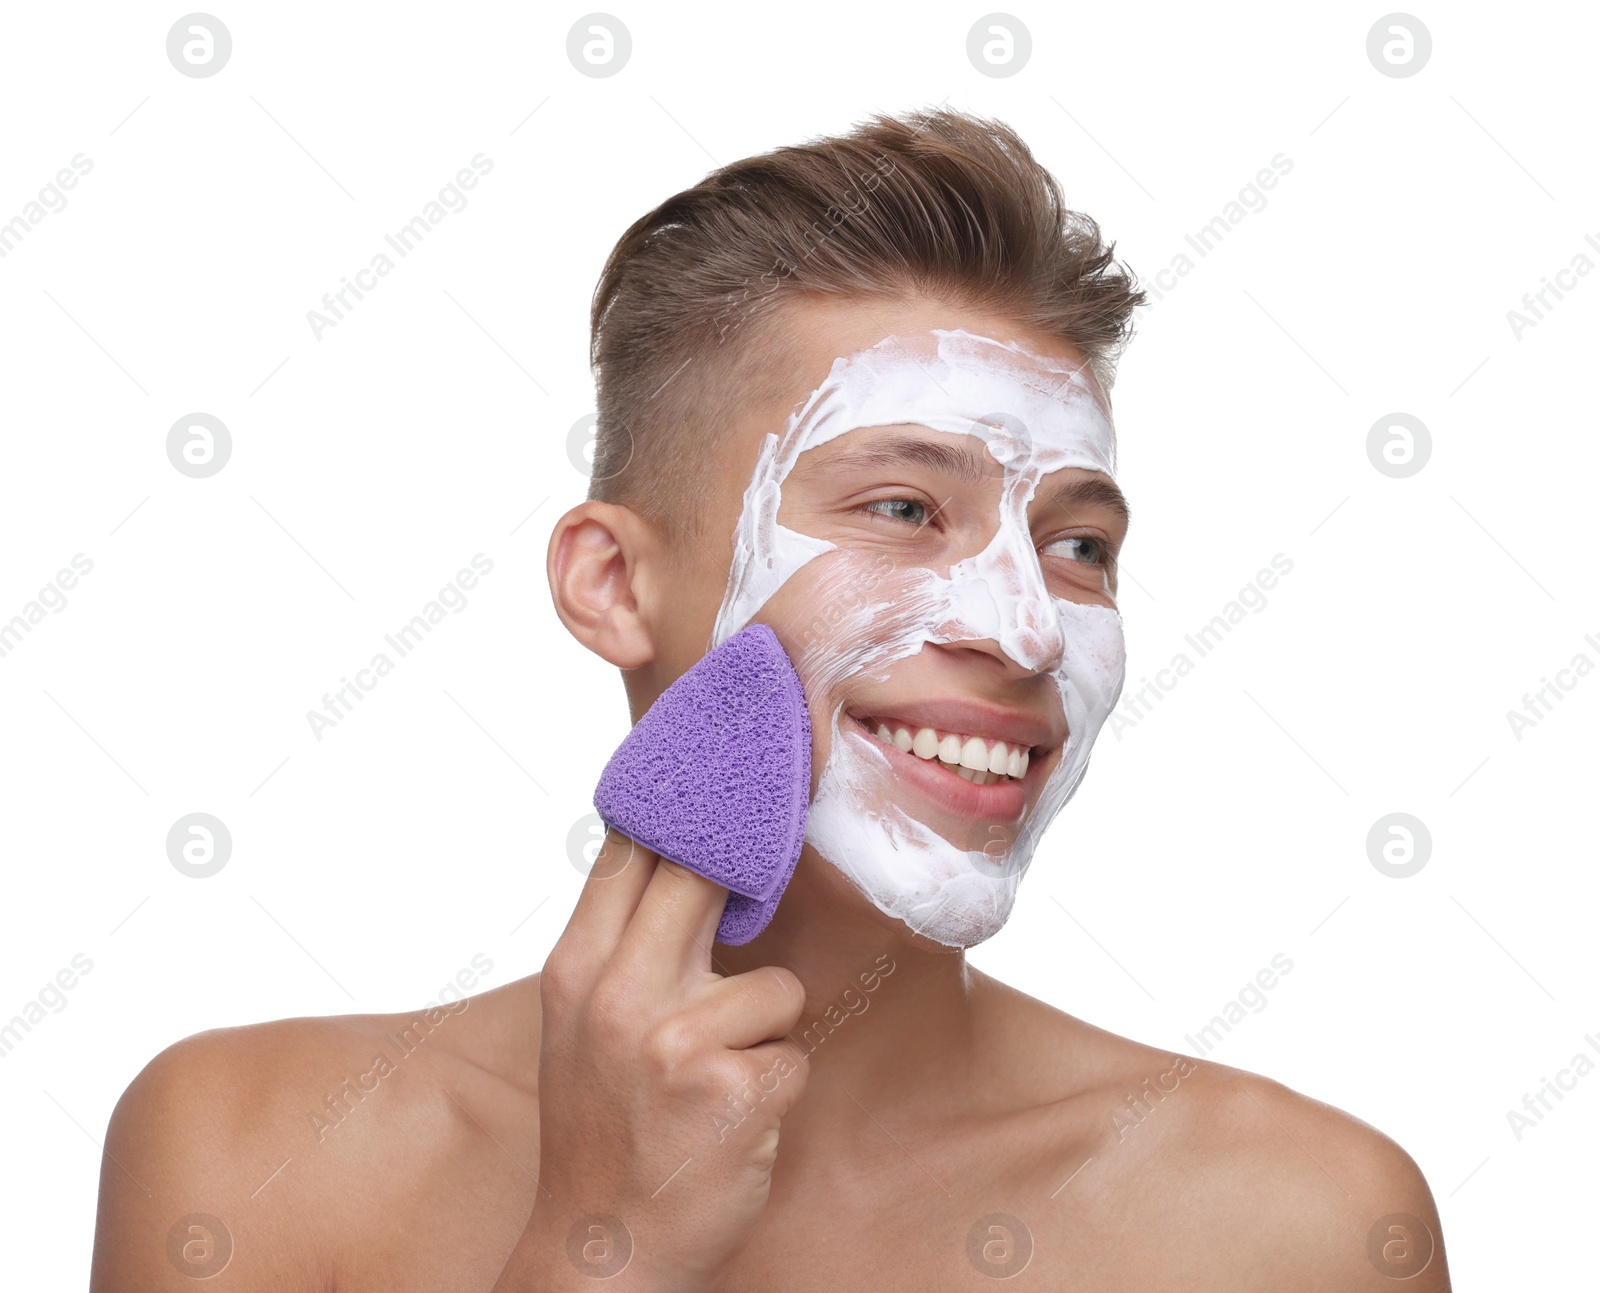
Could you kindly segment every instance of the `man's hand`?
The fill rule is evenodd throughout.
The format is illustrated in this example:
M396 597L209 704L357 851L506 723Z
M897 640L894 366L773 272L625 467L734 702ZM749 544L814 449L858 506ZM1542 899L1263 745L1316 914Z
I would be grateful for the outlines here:
M496 1291L589 1287L591 1277L617 1276L613 1289L702 1290L748 1243L768 1199L782 1119L804 1091L809 1063L800 1047L786 1040L804 1009L804 988L794 973L774 965L727 978L711 969L711 948L728 890L610 831L568 924L546 962L539 984L543 1016L539 1070L540 1162L537 1205Z

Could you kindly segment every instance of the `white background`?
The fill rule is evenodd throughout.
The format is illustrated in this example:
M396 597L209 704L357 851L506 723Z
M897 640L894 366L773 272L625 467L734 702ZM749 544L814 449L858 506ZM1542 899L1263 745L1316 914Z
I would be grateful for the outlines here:
M1460 1288L1546 1287L1587 1272L1600 1076L1588 1076L1519 1142L1505 1116L1600 1034L1593 954L1594 674L1518 741L1505 716L1600 633L1590 518L1599 455L1592 390L1600 273L1517 338L1506 314L1600 235L1595 166L1595 11L1543 5L1426 8L1432 59L1411 78L1380 76L1365 51L1381 6L1023 6L1034 52L1016 76L980 76L964 51L981 6L627 6L633 57L614 78L580 76L565 53L580 7L226 6L230 63L205 80L175 72L164 44L181 6L12 7L0 49L0 222L12 218L80 152L94 168L0 263L0 620L10 619L80 551L94 570L0 662L6 834L0 1020L18 1011L79 952L94 968L1 1062L7 1287L73 1287L86 1277L103 1127L122 1088L153 1054L181 1036L227 1023L416 1006L483 953L494 985L538 970L582 883L566 841L627 721L617 675L570 641L551 611L542 565L550 526L587 485L567 456L568 429L592 407L586 308L606 251L631 220L720 163L846 127L869 112L947 103L1013 124L1140 275L1153 274L1280 152L1293 171L1144 318L1115 388L1122 482L1135 507L1123 597L1133 691L1280 552L1293 573L1136 726L1102 736L1088 779L1041 849L1007 929L971 954L975 964L1091 1022L1176 1051L1279 952L1295 967L1211 1057L1266 1074L1372 1122L1414 1154L1434 1187ZM494 571L339 727L314 739L306 715L479 551ZM470 198L320 341L305 318L479 152L494 162ZM196 881L168 864L166 831L191 811L223 819L234 851L220 874ZM234 452L220 474L191 480L166 460L167 429L195 410L227 424ZM1424 820L1434 847L1423 871L1394 880L1368 861L1368 828L1392 811ZM1367 459L1368 429L1396 410L1422 419L1434 446L1422 472L1394 480Z

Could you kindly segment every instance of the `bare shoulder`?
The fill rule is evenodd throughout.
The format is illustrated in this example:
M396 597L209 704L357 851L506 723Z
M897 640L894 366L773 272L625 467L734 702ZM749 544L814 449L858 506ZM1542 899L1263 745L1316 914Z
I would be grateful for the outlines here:
M1008 1033L1024 1035L1025 1052L1010 1052L1032 1070L1036 1106L1019 1116L1019 1176L1032 1193L1043 1187L1055 1211L1043 1212L1081 1271L1104 1256L1108 1286L1221 1289L1392 1290L1398 1278L1420 1293L1450 1289L1438 1215L1428 1184L1413 1158L1392 1138L1357 1117L1261 1075L1131 1041L1007 989ZM1128 1232L1128 1217L1139 1217L1138 1235Z
M1414 1159L1389 1136L1353 1115L1263 1076L1205 1061L1185 1058L1178 1092L1195 1098L1173 1107L1180 1114L1168 1151L1202 1213L1218 1231L1235 1236L1239 1250L1248 1254L1263 1286L1338 1290L1394 1288L1393 1279L1406 1279L1408 1287L1433 1293L1450 1288L1439 1220L1430 1188Z
M227 1269L248 1270L248 1253L270 1246L277 1253L272 1278L288 1289L312 1287L325 1255L316 1223L319 1186L328 1182L327 1173L296 1174L296 1211L313 1220L289 1244L284 1241L291 1229L277 1206L289 1192L275 1189L297 1154L308 1157L308 1117L324 1107L319 1085L342 1084L344 1072L368 1050L364 1017L291 1020L204 1032L170 1046L154 1057L130 1083L114 1110L106 1133L91 1287L96 1290L133 1286L161 1287L177 1271L203 1279ZM241 1240L246 1251L234 1260Z
M537 1023L536 978L461 1000L398 1014L292 1019L201 1033L163 1049L130 1083L112 1114L104 1145L92 1288L165 1287L176 1272L203 1279L228 1267L240 1278L278 1289L327 1288L334 1261L376 1216L391 1225L396 1215L384 1212L391 1181L426 1173L446 1179L480 1153L471 1121L513 1124L515 1111L536 1099L537 1036L514 1026L531 999ZM515 1142L515 1127L496 1125L502 1138Z
M1450 1289L1437 1209L1426 1181L1412 1157L1389 1136L1348 1113L1259 1075L1176 1053L1164 1053L1130 1043L1130 1063L1120 1081L1100 1086L1097 1104L1107 1112L1095 1143L1101 1175L1085 1183L1109 1214L1135 1199L1164 1257L1153 1258L1148 1277L1186 1274L1186 1287L1343 1292L1392 1289L1396 1278L1425 1293Z

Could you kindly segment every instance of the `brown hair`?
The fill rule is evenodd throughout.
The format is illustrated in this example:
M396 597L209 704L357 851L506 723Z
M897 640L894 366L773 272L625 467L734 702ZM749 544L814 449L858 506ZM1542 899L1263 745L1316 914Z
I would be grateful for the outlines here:
M995 313L1078 346L1103 390L1109 392L1117 359L1131 334L1131 315L1145 298L1092 218L1066 208L1060 185L1009 126L936 108L895 117L878 114L846 134L781 148L722 167L637 220L620 238L604 266L591 306L591 362L596 379L598 419L590 498L625 503L677 534L696 534L704 500L705 464L742 408L776 397L794 376L785 369L780 305L793 293L869 298L929 295Z

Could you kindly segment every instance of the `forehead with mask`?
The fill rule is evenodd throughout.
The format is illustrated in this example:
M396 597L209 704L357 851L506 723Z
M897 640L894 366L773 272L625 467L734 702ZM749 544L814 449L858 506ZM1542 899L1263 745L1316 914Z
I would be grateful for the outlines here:
M1125 663L1121 619L1109 595L1077 577L1056 543L1039 546L1030 513L1064 486L1113 475L1113 431L1079 365L960 330L934 332L892 337L834 362L825 380L762 445L735 531L732 567L714 629L714 646L771 610L767 604L792 584L802 583L812 628L798 637L775 623L792 654L826 750L808 819L806 842L883 912L939 944L968 948L1001 928L1041 835L1083 777L1093 741L1121 693ZM1010 676L1038 682L1028 693L1032 722L1065 740L998 748L993 785L906 764L919 756L893 744L891 729L855 701L895 678L896 666L934 647L979 643L1002 658ZM923 452L942 461L964 460L968 479L954 544L886 543L875 535L857 542L786 503L785 485L826 460L868 462L892 427L958 455ZM945 524L936 507L903 533ZM929 778L951 778L928 794ZM957 748L948 735L940 759ZM973 721L972 738L988 735Z

